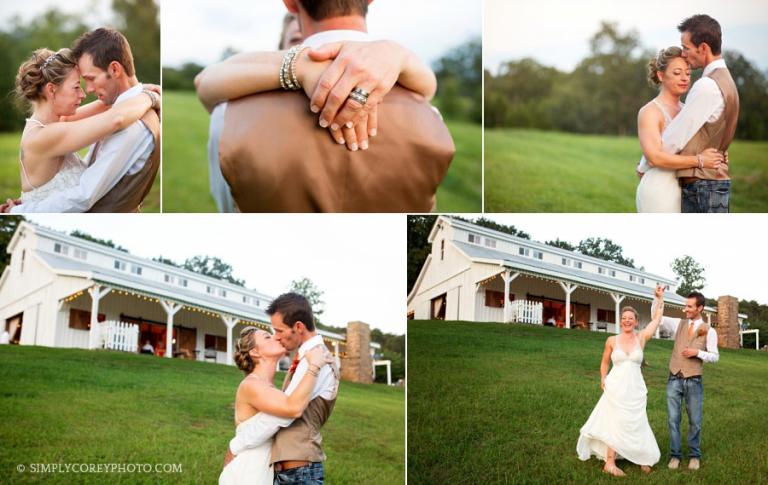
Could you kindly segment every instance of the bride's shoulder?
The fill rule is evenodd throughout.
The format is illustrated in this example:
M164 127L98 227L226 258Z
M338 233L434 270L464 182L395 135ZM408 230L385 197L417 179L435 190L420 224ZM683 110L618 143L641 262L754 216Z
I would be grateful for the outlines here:
M662 112L653 100L651 100L641 107L638 113L638 116L663 116Z

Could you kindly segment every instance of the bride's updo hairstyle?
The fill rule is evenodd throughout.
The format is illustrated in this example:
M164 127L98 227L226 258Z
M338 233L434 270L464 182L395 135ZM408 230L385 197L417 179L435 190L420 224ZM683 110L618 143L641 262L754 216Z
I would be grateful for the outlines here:
M242 330L235 346L234 361L238 368L242 370L245 375L251 374L256 365L256 364L249 352L256 347L255 335L259 330L257 327L249 326Z
M16 97L20 105L44 100L43 87L49 82L59 86L69 74L77 65L70 49L65 48L55 52L45 47L34 51L31 57L20 66L16 77L15 86Z
M658 87L661 83L658 77L657 73L664 73L670 63L673 59L682 57L682 48L675 46L660 50L657 55L650 59L648 66L648 82L651 87Z

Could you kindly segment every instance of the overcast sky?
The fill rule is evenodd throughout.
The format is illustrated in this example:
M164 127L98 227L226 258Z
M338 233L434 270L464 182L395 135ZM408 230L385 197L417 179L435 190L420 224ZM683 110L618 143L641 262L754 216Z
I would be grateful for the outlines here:
M623 256L632 258L638 268L642 266L650 273L675 278L670 265L675 258L690 255L705 268L706 285L702 291L709 299L727 295L768 304L768 285L764 282L768 271L768 258L764 258L768 223L768 216L743 214L594 214L537 214L505 215L485 214L486 218L505 224L513 225L531 235L532 239L542 242L559 238L574 244L589 237L608 238L623 247Z
M570 72L589 52L588 39L599 29L601 20L618 22L621 33L633 28L639 32L642 46L655 50L674 45L679 45L680 39L676 26L685 18L698 13L705 13L717 19L723 29L723 48L738 50L762 71L768 70L768 3L764 0L700 0L694 1L644 0L535 0L514 1L504 0L485 0L484 53L485 67L495 72L502 61L531 57L546 65Z
M186 62L193 61L204 65L219 61L225 48L232 47L239 51L256 50L276 50L282 26L282 19L286 10L281 0L229 0L225 2L213 2L209 0L164 0L162 20L162 57L164 66L178 66ZM369 6L368 21L368 31L373 37L392 39L408 47L429 63L440 57L450 49L473 37L480 37L482 26L481 0L376 0Z
M325 308L322 321L329 325L345 327L348 321L363 321L386 332L405 334L406 292L406 240L405 217L396 215L250 215L246 214L188 215L160 214L122 215L74 214L70 215L29 215L28 220L51 228L68 232L78 229L99 238L110 239L137 256L150 258L161 255L179 262L196 255L217 256L234 267L234 277L246 280L246 286L273 296L286 292L292 280L308 277L324 292Z
M18 15L26 22L48 10L54 7L64 13L80 15L83 22L93 28L111 23L113 16L111 6L112 0L67 0L67 3L51 0L35 0L9 1L0 1L0 24L6 26L11 17Z

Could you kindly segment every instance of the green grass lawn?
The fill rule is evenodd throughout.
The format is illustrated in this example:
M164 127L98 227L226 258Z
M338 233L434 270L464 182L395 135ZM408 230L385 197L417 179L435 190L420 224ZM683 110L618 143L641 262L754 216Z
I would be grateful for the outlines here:
M209 193L207 149L209 116L192 92L168 91L164 93L164 130L163 159L164 195L163 208L164 212L216 212L216 206ZM477 124L448 121L448 126L453 136L457 151L448 174L438 190L437 197L438 210L442 212L480 212L482 203L481 184L481 126Z
M115 352L0 345L0 415L2 419L0 427L0 474L4 483L40 482L65 483L216 483L229 441L234 434L233 407L235 392L243 374L236 368L208 363ZM333 414L323 430L327 483L337 484L382 483L404 483L404 390L383 385L361 385L343 382ZM28 471L33 463L120 463L181 464L182 473L44 474L18 473L17 464L26 464Z
M19 196L21 189L19 155L19 145L21 133L0 133L0 196L3 202L8 198L15 198ZM147 196L142 206L142 212L160 212L160 176L158 175L153 184L151 191ZM81 155L85 156L87 149L81 151Z
M607 334L515 324L415 321L408 324L408 482L412 484L445 483L457 484L498 483L619 483L601 472L602 462L595 458L583 463L575 454L579 431L601 396L599 365ZM666 469L669 456L665 387L672 341L651 340L646 346L644 376L648 390L648 417L662 454L650 477L642 474L638 466L618 461L633 482L652 483L765 483L768 479L768 414L768 352L722 349L719 363L705 365L702 440L702 468L696 472ZM687 417L683 418L683 433L687 432Z
M634 168L642 155L637 137L624 137L570 134L519 129L487 129L485 135L485 210L491 212L635 212L635 194L638 181ZM735 141L729 150L732 182L731 212L768 212L768 142Z

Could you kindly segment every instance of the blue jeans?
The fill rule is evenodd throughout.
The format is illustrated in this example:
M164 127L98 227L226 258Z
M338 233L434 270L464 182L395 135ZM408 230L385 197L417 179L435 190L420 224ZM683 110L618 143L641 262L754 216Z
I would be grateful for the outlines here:
M682 188L682 213L729 213L729 201L731 182L730 180L698 180Z
M703 401L703 384L701 376L682 378L670 375L667 385L668 422L670 437L670 454L672 458L682 459L681 445L681 434L680 427L682 415L682 404L684 400L689 423L688 438L688 452L689 458L701 458L700 441Z
M274 477L274 485L287 485L291 484L310 485L322 485L324 482L324 468L322 462L312 462L310 465L281 471L276 471Z

